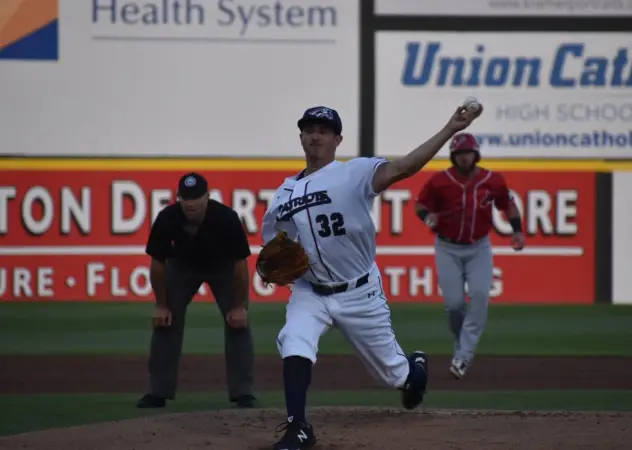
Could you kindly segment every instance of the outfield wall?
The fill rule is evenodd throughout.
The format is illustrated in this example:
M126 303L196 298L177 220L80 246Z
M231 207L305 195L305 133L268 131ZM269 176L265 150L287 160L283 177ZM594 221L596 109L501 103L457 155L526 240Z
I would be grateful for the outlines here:
M632 284L626 270L632 251L627 163L609 165L603 159L632 160L632 50L629 31L632 3L606 0L550 2L505 2L470 0L466 6L451 0L309 0L277 0L113 1L39 0L35 1L0 2L0 86L0 135L0 175L0 300L150 300L143 240L158 209L172 197L176 178L184 171L201 170L211 179L212 193L241 212L255 254L260 243L258 224L272 190L283 177L299 169L301 163L263 158L293 158L300 154L295 121L309 105L324 104L338 109L344 121L344 140L337 157L370 156L396 157L408 152L444 124L454 105L473 94L485 105L486 113L470 129L480 140L484 159L499 158L493 168L514 171L508 177L524 210L529 248L518 255L507 246L508 225L497 214L494 241L497 253L492 297L494 302L632 303ZM432 257L432 237L415 219L411 201L428 174L423 173L385 193L375 205L374 217L378 230L378 255L391 301L438 301L440 297ZM254 278L251 296L257 301L280 300L287 294L266 289ZM444 147L431 168L445 168L447 151ZM127 158L132 156L145 161L71 158ZM232 160L181 160L183 156ZM536 157L547 162L525 162Z
M233 207L241 217L255 256L261 244L260 225L265 209L279 183L302 167L302 161L169 160L62 160L0 159L0 240L0 299L7 301L49 300L140 301L152 300L144 244L151 224L161 208L174 199L177 180L183 172L193 168L207 176L211 187L210 196ZM624 206L632 179L628 172L597 172L588 170L594 163L544 163L488 162L487 167L503 171L523 213L528 248L518 254L509 245L510 226L497 210L494 215L495 230L492 239L495 250L494 284L491 288L492 301L507 303L578 303L611 302L613 298L630 302L629 280L625 272L625 262L632 253L632 241L627 238L632 209ZM436 302L440 299L433 254L433 237L414 215L414 197L433 171L445 168L446 162L434 161L428 170L398 184L381 195L374 205L373 216L377 229L378 260L384 276L386 293L393 302ZM251 258L252 299L260 302L286 300L287 290L264 288L253 268L256 256ZM205 287L199 294L202 299L211 299ZM610 222L614 238L604 236ZM611 217L604 217L603 211L616 211ZM609 275L605 269L612 266L616 269Z
M628 172L615 172L612 181L612 208L613 212L612 229L612 282L613 290L612 295L614 303L632 304L632 279L630 267L630 261L632 254L632 173Z

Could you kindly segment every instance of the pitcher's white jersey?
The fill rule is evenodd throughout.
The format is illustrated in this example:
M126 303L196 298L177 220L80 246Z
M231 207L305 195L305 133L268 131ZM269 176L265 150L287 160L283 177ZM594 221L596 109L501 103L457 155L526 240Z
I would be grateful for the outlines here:
M344 282L364 275L374 267L376 251L375 226L371 216L371 211L376 194L372 187L373 176L378 166L387 160L383 158L371 158L359 157L346 162L334 161L316 172L303 177L299 175L287 178L277 191L274 199L264 216L262 233L265 244L272 239L278 230L286 230L289 236L299 241L309 257L311 268L302 278L313 283L327 284Z

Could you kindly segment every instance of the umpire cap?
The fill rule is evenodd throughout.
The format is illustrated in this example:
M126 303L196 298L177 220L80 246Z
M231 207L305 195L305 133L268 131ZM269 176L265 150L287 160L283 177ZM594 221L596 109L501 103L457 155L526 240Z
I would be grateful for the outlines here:
M305 126L309 124L323 124L328 126L333 130L335 134L341 134L342 130L342 122L339 113L334 109L324 106L317 106L309 108L305 111L301 119L297 121L298 128L302 131Z
M208 194L208 184L205 178L201 175L193 171L182 176L179 181L178 186L177 196L184 200L189 200L196 199Z

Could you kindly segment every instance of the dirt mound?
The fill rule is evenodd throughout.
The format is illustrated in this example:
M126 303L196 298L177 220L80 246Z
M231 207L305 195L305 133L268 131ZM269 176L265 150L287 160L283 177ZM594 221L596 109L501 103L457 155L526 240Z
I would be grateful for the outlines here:
M362 449L366 450L431 448L435 450L454 450L463 448L529 450L552 449L560 450L582 448L621 449L628 448L632 438L632 413L573 413L441 411L410 412L390 409L326 408L313 408L310 415L318 440L317 449ZM51 430L0 438L0 448L56 450L78 449L87 450L160 450L213 448L227 450L257 450L270 449L275 438L275 428L283 418L282 410L261 409L248 411L233 410L158 416L63 429Z

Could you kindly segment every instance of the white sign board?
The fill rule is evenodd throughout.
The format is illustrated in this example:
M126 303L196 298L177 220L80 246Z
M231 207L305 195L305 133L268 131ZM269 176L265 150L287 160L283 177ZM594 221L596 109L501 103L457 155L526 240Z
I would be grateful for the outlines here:
M632 210L632 172L614 172L613 177L613 220L612 231L613 235L612 262L612 268L613 304L632 304L632 276L630 276L630 267L632 262Z
M309 106L324 105L337 109L342 117L344 140L337 154L343 156L358 155L358 1L318 0L302 2L283 0L265 3L253 0L181 0L175 1L59 0L59 59L51 61L0 59L0 132L4 141L0 154L56 155L205 156L302 157L296 122Z
M632 0L375 0L375 10L378 15L419 15L488 16L585 16L589 17L600 16L632 16Z
M418 145L441 128L458 105L468 96L475 96L485 106L484 114L468 129L479 138L484 157L595 158L632 158L632 35L624 33L536 33L378 32L376 42L376 153L385 156L401 155Z

